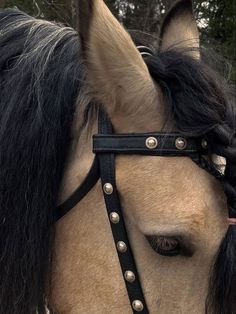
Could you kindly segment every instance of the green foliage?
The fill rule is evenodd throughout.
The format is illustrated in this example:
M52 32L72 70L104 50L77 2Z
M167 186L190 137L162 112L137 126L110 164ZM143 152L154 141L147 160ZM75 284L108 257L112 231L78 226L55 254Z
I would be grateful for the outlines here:
M195 7L197 15L198 20L201 27L201 38L203 43L209 47L213 47L217 52L225 57L229 62L232 66L231 73L231 79L236 83L236 2L227 0L209 0L207 1L199 0L195 2Z
M107 0L105 1L114 14L115 14L120 21L122 23L129 29L133 29L145 32L152 33L158 33L161 19L166 10L169 6L170 0L114 0Z

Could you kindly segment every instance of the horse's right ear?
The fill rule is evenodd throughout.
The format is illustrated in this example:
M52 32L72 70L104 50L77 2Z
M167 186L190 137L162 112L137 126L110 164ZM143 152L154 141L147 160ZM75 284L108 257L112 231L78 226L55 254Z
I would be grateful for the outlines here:
M197 25L195 17L194 17L192 0L177 0L170 9L167 13L165 17L161 27L159 49L163 51L173 48L176 49L180 49L187 52L191 56L198 59L200 58L200 51L199 34Z
M133 120L127 123L136 123L136 115L142 116L146 114L153 115L153 111L150 107L154 106L154 102L157 96L157 92L146 65L130 36L115 18L102 0L79 0L79 32L82 43L83 54L87 70L87 77L89 89L95 101L102 103L107 111L111 118L121 116L127 118L131 116ZM157 111L155 103L155 111ZM114 122L116 128L116 123Z

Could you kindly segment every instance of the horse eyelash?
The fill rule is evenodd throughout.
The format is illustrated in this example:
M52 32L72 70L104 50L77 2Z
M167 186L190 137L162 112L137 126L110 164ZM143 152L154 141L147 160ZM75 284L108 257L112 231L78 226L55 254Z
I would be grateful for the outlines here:
M187 256L192 256L192 254L190 254L190 250L184 245L183 245L181 240L177 238L173 238L162 236L145 236L149 244L154 251L160 255L172 257L170 256L176 256L180 255ZM173 248L168 249L164 249L164 248L160 246L167 244L170 243L170 246L173 245Z

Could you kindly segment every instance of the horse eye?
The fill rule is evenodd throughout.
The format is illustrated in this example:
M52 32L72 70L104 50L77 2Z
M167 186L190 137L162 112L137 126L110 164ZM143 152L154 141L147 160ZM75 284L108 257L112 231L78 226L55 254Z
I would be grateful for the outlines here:
M154 251L160 255L167 256L175 256L179 255L188 256L192 256L192 252L188 249L182 244L180 239L172 237L158 236L146 236L147 239L151 247Z

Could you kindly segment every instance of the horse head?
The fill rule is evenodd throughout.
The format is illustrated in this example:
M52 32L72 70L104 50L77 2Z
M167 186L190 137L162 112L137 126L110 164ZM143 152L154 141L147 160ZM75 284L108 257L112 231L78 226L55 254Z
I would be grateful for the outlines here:
M129 34L115 18L102 0L79 0L79 39L75 31L47 22L38 22L31 18L11 13L0 24L4 31L0 37L0 46L3 52L0 62L2 94L0 140L3 145L0 162L2 186L0 196L3 235L7 238L0 255L3 279L1 304L4 313L45 313L44 303L57 313L75 314L80 313L200 313L229 314L235 311L236 214L235 199L235 108L232 91L224 79L205 63L200 47L199 35L190 0L178 0L167 14L161 28L159 45L154 52L150 47L137 47ZM11 277L17 283L12 294L7 295L11 282ZM20 31L18 48L16 52L13 40ZM65 209L59 220L55 223L56 212ZM24 82L15 88L17 82Z

